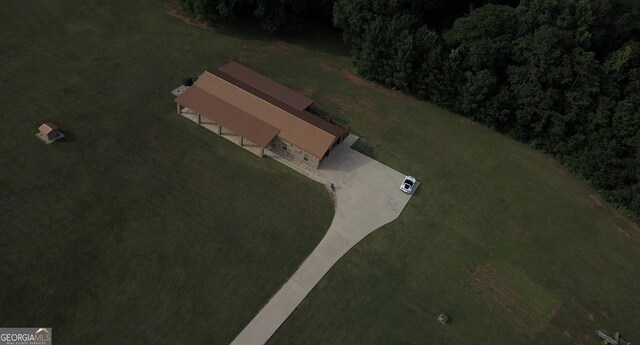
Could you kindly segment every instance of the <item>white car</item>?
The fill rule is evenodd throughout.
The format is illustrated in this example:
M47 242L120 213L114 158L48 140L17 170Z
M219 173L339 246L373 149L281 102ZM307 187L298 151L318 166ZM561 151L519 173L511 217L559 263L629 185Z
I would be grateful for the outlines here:
M404 192L408 194L411 194L416 183L416 179L414 177L410 176L406 176L404 179L403 183L401 184L400 189Z

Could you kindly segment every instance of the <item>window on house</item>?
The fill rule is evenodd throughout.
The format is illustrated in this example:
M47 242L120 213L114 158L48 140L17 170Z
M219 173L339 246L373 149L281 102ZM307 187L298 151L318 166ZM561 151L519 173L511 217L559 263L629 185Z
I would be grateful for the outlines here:
M282 147L284 150L288 150L286 149L288 148L286 144L283 144Z

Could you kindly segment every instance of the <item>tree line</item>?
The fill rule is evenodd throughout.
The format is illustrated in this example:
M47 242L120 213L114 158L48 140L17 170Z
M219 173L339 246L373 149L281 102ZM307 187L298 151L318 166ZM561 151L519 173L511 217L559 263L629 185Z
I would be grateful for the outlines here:
M230 22L242 19L251 19L257 21L262 30L272 33L287 31L296 31L301 28L305 18L314 17L319 17L330 21L335 0L177 0L179 7L188 14L209 16L224 21Z
M264 30L275 32L299 29L302 19L312 17L325 18L342 30L343 39L351 51L355 71L362 76L391 88L407 92L469 117L554 156L602 192L606 198L633 216L640 215L640 41L640 0L505 0L501 1L431 0L178 0L184 10L190 13L212 15L227 20L245 17L255 18Z

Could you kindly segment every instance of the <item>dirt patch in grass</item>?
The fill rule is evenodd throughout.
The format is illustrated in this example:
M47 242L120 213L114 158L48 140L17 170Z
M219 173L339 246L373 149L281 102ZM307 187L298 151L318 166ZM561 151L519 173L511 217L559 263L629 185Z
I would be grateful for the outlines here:
M333 74L339 74L340 70L337 66L327 63L325 59L321 58L314 58L313 61L314 66L319 67L324 70Z
M633 235L636 236L640 236L640 225L632 220L631 220L627 218L621 213L617 210L613 208L609 208L617 219L623 219L630 227L633 232L632 236ZM624 230L623 229L619 229L618 231L622 230L623 232ZM625 231L627 233L627 234L629 233Z
M324 70L331 73L340 75L354 84L358 86L374 90L382 93L395 99L400 99L404 101L416 101L411 97L399 91L384 87L373 82L365 79L353 73L351 70L335 66L328 63L322 59L315 59L314 62L315 66L319 67Z
M264 52L258 52L247 43L241 42L235 46L234 51L230 54L229 58L237 62L242 64L247 65L257 60L263 60L266 55Z
M628 232L623 229L619 227L618 226L617 230L620 234L626 236L624 237L630 238L631 236Z
M356 85L364 87L375 90L382 93L387 96L400 100L405 101L414 100L409 96L404 94L400 91L394 90L378 85L373 82L356 75L352 72L348 70L342 70L340 74Z
M192 17L186 16L178 7L177 3L173 0L168 0L163 2L163 5L165 13L171 16L179 19L185 23L189 25L197 27L202 29L206 29L212 27L212 21L204 16Z
M525 296L521 296L505 283L496 269L490 264L485 264L476 267L474 271L470 273L468 281L469 286L483 303L484 303L505 321L515 327L528 333L533 333L543 328L548 320L529 308ZM552 310L551 315L555 312Z
M354 101L345 99L340 95L336 94L332 94L325 97L325 100L337 108L345 114L347 114L355 112L366 113L371 115L369 119L378 122L382 122L383 120L382 116L372 111L370 103L364 105Z
M604 205L603 203L597 195L593 194L589 194L589 198L596 206L600 207L604 207Z
M635 229L636 235L640 235L640 226L636 223L630 220L628 221L633 229L634 231Z
M293 54L297 55L302 54L304 50L302 47L292 44L280 41L268 45L266 51L273 53L282 53L286 55L290 55Z

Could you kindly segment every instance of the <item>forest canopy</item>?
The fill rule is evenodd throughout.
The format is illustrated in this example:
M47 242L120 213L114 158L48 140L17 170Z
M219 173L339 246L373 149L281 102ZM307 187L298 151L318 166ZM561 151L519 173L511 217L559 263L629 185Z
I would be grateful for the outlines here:
M640 41L640 2L635 0L524 0L520 1L416 0L178 0L179 6L188 13L211 16L228 21L244 18L257 19L262 29L272 33L299 30L305 17L331 21L340 29L353 57L354 70L360 75L385 86L412 94L478 121L554 156L602 192L607 199L632 215L640 215Z

